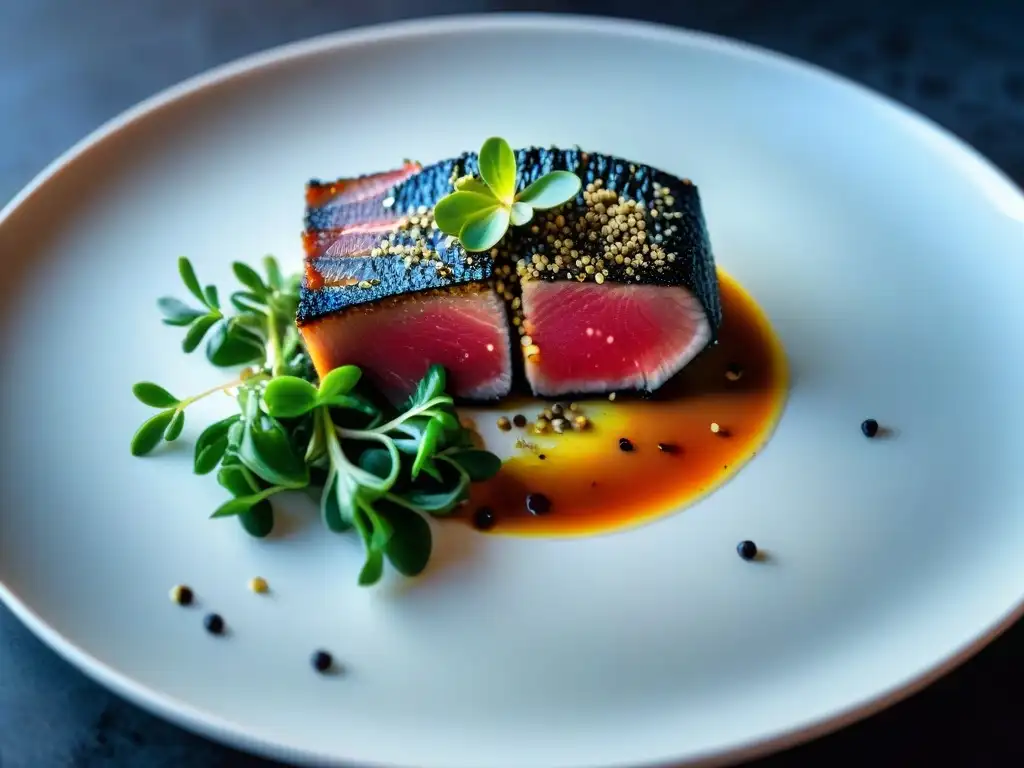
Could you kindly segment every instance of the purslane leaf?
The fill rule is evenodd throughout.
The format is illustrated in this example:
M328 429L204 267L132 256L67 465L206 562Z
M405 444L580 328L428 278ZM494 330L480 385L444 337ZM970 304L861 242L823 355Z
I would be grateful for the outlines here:
M563 204L577 195L582 185L581 179L575 174L568 171L552 171L539 178L523 190L517 197L518 202L526 203L536 209L548 209Z
M206 427L196 440L194 451L194 472L201 475L207 474L214 469L224 456L228 447L228 432L231 426L240 419L240 415L236 414L213 423Z
M239 513L237 516L244 530L251 535L258 538L264 538L272 532L274 525L274 514L273 507L269 500L264 500L254 505L246 511Z
M432 536L430 526L421 515L397 504L383 502L379 507L378 513L389 521L393 529L393 533L385 548L385 554L392 566L400 573L408 577L416 576L424 570L430 558L432 547Z
M269 255L264 257L263 262L264 269L267 275L269 286L274 289L281 290L284 288L284 280L277 261L274 257Z
M131 453L136 457L148 454L160 443L169 424L174 417L175 409L171 408L160 412L143 423L136 432L131 442Z
M410 474L413 480L418 477L428 459L432 458L436 449L438 440L442 432L442 427L436 419L430 419L425 428L419 446Z
M465 223L458 236L460 241L467 252L480 252L490 249L499 242L508 229L510 221L510 209L503 207L492 207L473 216Z
M209 307L213 309L219 309L220 305L218 292L216 286L212 285L207 285L204 291L204 296Z
M465 449L445 454L441 457L458 465L469 477L474 482L479 482L487 480L494 476L501 469L502 461L498 456L488 451L476 449Z
M265 297L269 290L258 273L247 265L241 262L233 262L232 267L233 273L237 279L259 297Z
M267 352L262 339L241 324L237 323L238 317L219 322L207 341L206 356L211 364L221 367L231 367L261 361Z
M193 267L191 263L187 257L180 257L178 263L179 274L184 284L189 291L194 296L203 304L207 306L207 300L200 285Z
M354 388L361 378L361 371L357 366L349 365L343 365L328 372L321 381L318 390L321 401L338 396L347 394Z
M403 406L403 410L409 411L443 394L446 387L446 372L443 366L436 364L432 364L418 384L416 389Z
M270 415L276 418L296 417L307 413L318 405L318 389L303 379L291 376L280 376L273 379L268 383L263 396L264 402Z
M190 353L195 350L211 327L218 322L218 316L213 314L207 314L196 319L189 328L182 342L182 348L185 353Z
M517 168L515 155L508 142L499 137L491 137L484 142L478 156L478 160L481 177L497 198L506 204L511 204L515 192Z
M456 182L455 187L456 191L460 191L473 192L489 196L493 196L491 189L482 181L474 177L464 177Z
M133 393L138 400L144 404L152 407L161 408L165 408L178 405L179 400L168 391L156 384L151 382L139 382L132 386Z
M440 230L450 235L458 236L468 221L480 213L493 210L499 207L499 203L494 197L475 192L468 192L460 191L451 194L439 201L434 209L435 222Z
M249 510L256 504L275 494L287 489L280 486L272 486L255 493L244 496L238 496L222 504L210 517L217 518L237 515Z
M172 442L178 438L183 430L185 418L185 414L183 410L176 410L165 431L164 436L165 441Z
M163 297L157 300L158 307L164 316L163 322L168 325L177 326L184 326L188 325L197 318L202 316L207 313L188 306L179 300L172 297Z

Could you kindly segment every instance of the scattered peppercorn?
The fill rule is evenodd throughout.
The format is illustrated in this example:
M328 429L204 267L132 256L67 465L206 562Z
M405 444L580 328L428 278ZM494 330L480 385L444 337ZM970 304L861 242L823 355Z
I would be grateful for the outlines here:
M532 493L527 495L526 500L526 505L527 511L534 516L547 514L550 510L551 506L551 502L545 495L538 493Z
M740 557L745 560L752 560L757 556L758 550L756 545L753 541L747 540L743 540L737 546L737 551Z
M498 418L497 423L498 428L502 431L509 431L512 425L508 418L503 416L503 417Z
M618 444L621 451L628 452L632 452L634 449L634 444L627 438L623 437L619 439Z
M658 443L657 447L661 452L673 454L678 452L678 448L675 444L669 443Z
M513 423L516 427L521 428L525 427L527 423L527 420L525 416L521 414L516 414L513 418Z
M867 437L871 438L877 435L879 428L878 422L874 419L867 419L861 423L861 432Z
M476 510L473 516L473 526L479 530L489 530L495 525L496 517L492 508L486 506L482 506Z
M250 580L249 585L250 590L258 594L263 594L269 591L269 586L266 580L261 577L255 577Z
M192 590L188 587L183 585L175 585L170 591L170 599L177 604L184 606L187 606L192 604L194 597Z
M725 373L726 379L730 381L737 381L743 376L743 369L737 364L733 363L728 366Z
M550 410L553 416L562 416L564 412L563 406L559 403L556 403L551 406Z
M577 431L584 431L588 429L590 425L589 419L584 415L578 415L574 417L572 424Z
M541 460L546 460L546 455L542 453L543 454L539 454L538 457Z
M311 658L312 665L317 671L322 673L327 671L333 666L333 660L332 655L325 651L319 650L314 652Z
M221 634L224 629L224 622L221 616L215 613L205 615L204 620L204 627L212 634Z

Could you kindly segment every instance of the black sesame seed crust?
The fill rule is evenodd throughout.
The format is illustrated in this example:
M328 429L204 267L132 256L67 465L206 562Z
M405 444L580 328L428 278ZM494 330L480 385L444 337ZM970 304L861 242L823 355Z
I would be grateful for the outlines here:
M564 149L531 147L516 150L519 190L552 170L569 170L579 175L584 185L576 198L558 209L561 213L584 209L586 187L592 183L635 203L642 212L647 234L666 253L675 256L654 268L630 269L609 259L601 279L616 283L681 286L692 292L705 309L715 341L722 314L715 263L696 185L653 168L610 155L583 152L580 148ZM467 254L458 243L447 244L449 237L434 229L417 238L408 232L398 232L395 239L399 245L419 245L434 249L445 269L428 260L408 268L401 255L386 254L378 256L336 259L320 257L313 264L326 278L352 276L355 262L367 262L358 268L359 280L381 282L371 285L327 286L314 290L303 284L297 320L300 325L356 305L375 302L391 296L492 280L496 268L488 253ZM426 167L391 190L392 206L364 212L368 219L383 219L431 210L441 198L452 192L454 179L479 173L476 153L466 153ZM543 229L538 233L529 225L510 228L499 249L518 258L534 253L552 253ZM542 271L537 279L552 281L573 279L569 269L557 273ZM316 208L306 209L306 224L317 230ZM593 254L587 241L578 246L580 255ZM670 215L651 216L656 205ZM507 288L518 295L518 284L512 279Z

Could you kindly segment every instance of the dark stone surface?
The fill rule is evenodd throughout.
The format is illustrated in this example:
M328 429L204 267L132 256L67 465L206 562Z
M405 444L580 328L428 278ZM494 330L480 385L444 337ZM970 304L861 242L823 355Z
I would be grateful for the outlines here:
M272 45L351 26L419 15L490 10L536 10L622 15L630 4L565 0L546 4L507 1L397 0L370 4L315 0L0 0L0 202L12 196L52 159L101 123L156 91L217 64ZM957 133L1024 185L1024 4L1018 0L847 1L799 0L696 0L635 9L643 17L735 37L799 57L846 75L902 101ZM5 610L0 607L0 767L5 768L161 768L275 765L205 741L160 721L102 689L44 647ZM843 765L922 766L939 764L976 767L1024 765L1024 740L1018 738L1024 707L1017 693L1024 685L1024 625L1018 625L973 660L917 696L866 721L802 747L752 764L758 768Z

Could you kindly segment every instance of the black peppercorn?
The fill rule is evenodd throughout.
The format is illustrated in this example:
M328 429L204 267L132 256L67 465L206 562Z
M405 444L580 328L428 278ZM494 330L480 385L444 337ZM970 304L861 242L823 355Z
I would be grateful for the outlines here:
M211 613L204 617L204 625L208 632L219 635L224 631L224 622L221 616L215 613Z
M332 667L333 663L332 655L325 651L319 650L314 653L311 658L311 665L319 672L326 672Z
M538 493L531 493L526 498L526 507L529 512L534 515L543 515L549 513L551 506L551 502L545 495Z
M623 437L619 439L619 448L624 452L630 452L634 450L634 444L627 438Z
M746 560L752 560L757 556L758 550L756 545L753 541L747 540L743 540L737 546L737 551L740 557Z
M484 506L477 509L473 516L473 526L479 530L489 530L495 525L496 519L494 511L489 507Z
M861 423L861 432L867 437L871 438L877 435L879 428L878 422L874 419L867 419Z

